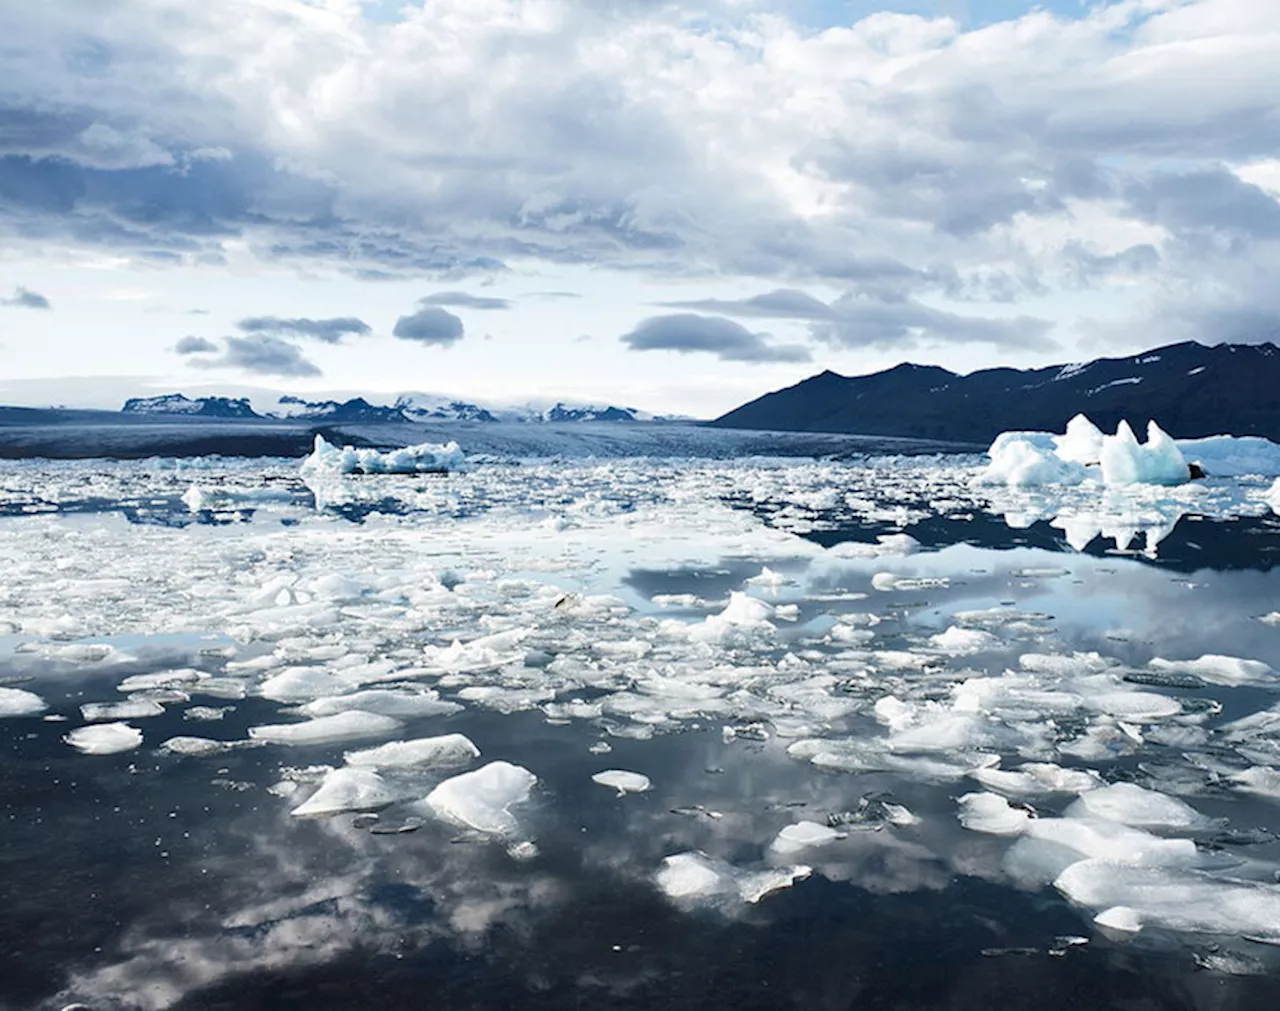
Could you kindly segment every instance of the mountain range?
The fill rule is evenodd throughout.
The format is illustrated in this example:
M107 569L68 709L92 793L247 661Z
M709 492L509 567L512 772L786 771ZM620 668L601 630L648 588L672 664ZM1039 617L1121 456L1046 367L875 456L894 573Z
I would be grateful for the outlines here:
M1005 430L1063 431L1069 418L1080 412L1108 431L1125 418L1137 428L1154 419L1175 438L1194 438L1218 434L1259 435L1280 442L1280 350L1274 343L1205 345L1186 341L1123 358L1103 358L1036 369L992 368L961 375L940 367L905 364L873 374L849 377L825 371L790 387L766 394L715 419L711 425L727 428L908 437L986 443Z
M282 419L364 424L443 421L541 423L562 423L596 421L617 422L662 422L691 420L674 416L653 415L630 407L557 402L549 406L533 404L503 407L482 405L444 396L418 393L401 394L389 405L371 403L362 396L343 400L309 400L293 395L281 395L275 403L264 409L256 409L248 397L204 396L191 398L179 393L158 396L129 398L123 405L122 414L211 418Z

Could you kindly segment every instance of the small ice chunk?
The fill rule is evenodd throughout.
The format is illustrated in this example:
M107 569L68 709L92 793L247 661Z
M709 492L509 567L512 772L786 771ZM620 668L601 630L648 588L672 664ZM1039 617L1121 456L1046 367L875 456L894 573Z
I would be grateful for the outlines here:
M1096 789L1103 784L1097 773L1090 770L1067 769L1052 763L1026 763L1014 770L1004 770L993 767L974 770L971 775L989 789L1009 796L1030 797L1056 793L1079 794Z
M731 876L708 859L703 853L687 852L666 857L655 876L656 884L668 897L679 900L710 897L728 891L732 886Z
M0 687L0 717L15 717L37 715L45 712L48 708L47 703L39 696L26 690L6 687Z
M687 630L688 637L695 641L714 643L722 642L736 634L748 635L773 632L775 628L768 619L773 616L773 608L765 602L741 592L733 591L730 596L729 602L721 613L707 617L703 623L691 626Z
M80 706L82 717L87 722L110 720L125 720L158 716L165 712L164 708L156 702L148 699L131 699L123 702L93 703L85 703Z
M65 736L64 741L83 753L95 755L106 755L135 749L141 745L143 738L142 731L123 722L116 722L82 727L72 731Z
M1141 914L1135 909L1125 906L1113 906L1097 914L1094 918L1094 922L1099 926L1109 930L1127 934L1136 934L1142 930L1142 921Z
M456 442L439 445L426 443L407 446L382 453L375 449L356 449L350 446L340 448L327 442L322 435L316 434L313 452L303 460L300 470L304 476L313 477L362 473L375 474L445 473L462 469L465 465L465 457Z
M191 756L205 756L222 753L231 750L232 744L228 742L194 736L177 736L164 741L160 746L161 750L180 755Z
M391 767L416 767L420 768L465 765L480 755L480 751L472 741L464 735L456 733L414 740L390 742L373 748L346 753L345 760L348 765L360 767L386 768Z
M375 771L359 768L339 768L328 773L317 791L290 813L296 817L311 817L326 816L348 811L372 811L386 806L395 800L395 796L384 780Z
M1190 674L1212 684L1231 687L1250 685L1269 685L1280 687L1274 671L1270 666L1260 661L1220 655L1206 654L1195 660L1172 661L1156 657L1147 665L1153 670L1176 674Z
M968 629L957 626L951 626L945 631L930 637L929 642L932 648L953 656L967 655L998 646L999 640L992 634L979 629Z
M988 450L989 464L974 480L978 485L1005 485L1011 487L1035 487L1047 485L1077 486L1085 480L1087 470L1078 463L1068 461L1056 454L1051 447L1043 445L1043 437L1035 438L1039 433L1006 432L999 436Z
M268 699L283 703L307 703L322 697L342 694L353 688L351 683L320 667L289 667L262 682L259 688L259 694Z
M621 770L607 770L594 774L591 778L595 783L618 790L619 796L629 793L645 792L651 788L651 782L648 777L638 773Z
M202 672L189 668L176 669L133 675L125 678L116 688L121 692L128 693L147 690L170 688L185 688L199 681L205 676Z
M759 575L748 578L745 582L746 585L759 588L776 591L793 582L785 576L765 566Z
M252 739L275 744L303 746L360 737L389 735L399 730L402 725L399 721L387 716L355 710L350 710L330 716L319 717L299 723L255 726L248 729Z
M410 718L452 714L464 708L460 703L440 699L436 691L402 691L386 689L369 689L345 695L327 696L307 703L300 708L304 714L310 716L326 716L355 709L401 718Z
M821 846L841 838L841 833L830 826L807 820L785 826L771 844L769 849L781 855L787 855L807 848Z
M958 817L964 827L974 831L998 835L1019 835L1025 830L1031 817L1028 811L1011 806L1006 798L990 792L969 793L959 798L960 811Z
M1105 859L1117 864L1140 866L1185 865L1196 860L1196 847L1191 839L1165 839L1139 829L1100 819L1076 816L1057 818L1041 818L1030 822L1026 830L1029 837L1068 848L1085 857Z
M1273 798L1280 799L1280 771L1264 766L1253 766L1234 774L1230 777L1231 781L1240 791Z
M795 865L787 867L751 872L739 872L737 879L737 887L740 897L746 902L754 904L771 894L790 887L797 881L809 877L813 869L805 865Z
M527 799L537 777L527 769L504 761L494 761L476 770L455 776L440 783L425 799L426 803L440 818L482 832L498 835L511 835L518 830L518 822L510 811L510 807Z
M1119 824L1148 828L1186 829L1206 825L1208 819L1179 799L1129 783L1121 782L1083 794L1065 812L1067 816L1101 818Z

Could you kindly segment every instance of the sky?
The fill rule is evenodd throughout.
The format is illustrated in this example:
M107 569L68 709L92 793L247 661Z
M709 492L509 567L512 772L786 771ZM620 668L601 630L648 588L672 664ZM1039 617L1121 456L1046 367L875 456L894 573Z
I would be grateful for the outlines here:
M58 0L57 4L0 0L0 402L116 406L128 394L267 388L294 394L432 392L495 403L566 399L709 417L825 369L857 375L912 360L965 372L998 365L1026 367L1130 353L1180 340L1262 342L1280 336L1280 10L1271 0L1127 0L1031 4L1016 0L264 0Z

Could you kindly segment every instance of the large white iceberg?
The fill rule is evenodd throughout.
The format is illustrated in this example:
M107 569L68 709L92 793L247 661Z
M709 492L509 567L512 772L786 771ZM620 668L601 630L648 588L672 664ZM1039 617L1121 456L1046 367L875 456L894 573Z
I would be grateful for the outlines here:
M464 455L456 442L441 444L426 443L398 448L384 453L374 449L357 449L351 446L338 447L330 443L321 435L317 433L312 453L303 460L301 467L303 473L308 475L445 473L461 469L465 463Z
M509 807L526 800L538 778L527 769L504 761L494 761L476 770L445 779L425 799L425 803L439 817L460 826L495 835L512 835L518 831L519 825Z
M1083 415L1076 415L1068 424L1064 435L1033 432L1006 432L999 435L988 450L989 464L976 480L981 484L1029 487L1048 485L1077 485L1091 475L1090 466L1096 464L1103 483L1110 485L1143 484L1170 485L1182 484L1191 478L1191 470L1177 443L1152 420L1148 424L1146 444L1139 443L1128 423L1121 420L1114 435L1105 435Z

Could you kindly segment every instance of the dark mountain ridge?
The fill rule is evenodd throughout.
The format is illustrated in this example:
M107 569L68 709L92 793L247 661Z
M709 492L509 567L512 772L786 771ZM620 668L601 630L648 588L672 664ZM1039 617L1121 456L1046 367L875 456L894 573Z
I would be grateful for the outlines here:
M764 395L710 422L718 427L926 438L987 443L1003 430L1063 431L1069 418L1081 412L1106 431L1125 418L1138 430L1153 419L1176 438L1194 438L1217 434L1260 435L1280 442L1280 350L1274 343L1205 345L1186 341L1122 358L1107 358L1035 369L993 368L960 375L940 367L904 364L874 374L846 377L827 370L796 385Z

